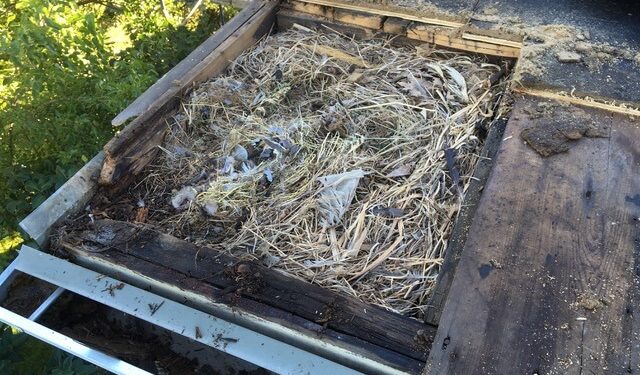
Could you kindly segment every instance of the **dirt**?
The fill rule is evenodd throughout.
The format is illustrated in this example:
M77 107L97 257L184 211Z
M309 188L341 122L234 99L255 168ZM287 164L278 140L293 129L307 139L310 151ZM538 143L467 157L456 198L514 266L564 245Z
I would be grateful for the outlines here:
M606 305L606 301L594 295L588 294L583 294L578 297L576 301L575 306L590 311L595 311L600 308L604 307Z
M3 301L2 306L17 314L24 316L29 316L49 296L53 293L56 288L55 286L44 281L32 277L25 274L20 273L12 283L8 293L7 298Z
M610 129L608 125L594 122L588 114L581 109L549 103L541 102L537 107L526 111L532 121L533 125L523 130L520 134L521 139L543 157L548 157L560 153L566 152L582 138L605 138L609 136Z

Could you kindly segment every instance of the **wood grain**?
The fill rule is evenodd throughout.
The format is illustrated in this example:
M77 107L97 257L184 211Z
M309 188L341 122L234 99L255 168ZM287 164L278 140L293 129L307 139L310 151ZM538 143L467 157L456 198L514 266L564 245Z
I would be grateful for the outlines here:
M67 248L78 248L99 245L100 249L92 249L93 253L100 252L125 254L134 263L138 260L156 265L215 287L218 291L213 296L223 303L237 305L239 296L286 312L336 331L420 361L426 360L431 340L435 331L434 327L375 306L363 303L353 297L344 296L252 262L242 261L209 248L197 246L169 235L163 234L141 225L109 220L96 221L96 228L82 233L78 238L66 238Z
M610 374L640 373L638 358L638 310L638 290L640 239L640 131L638 123L628 117L587 108L582 109L594 120L611 126L610 138L579 139L568 152L543 159L519 139L519 132L546 117L545 113L535 116L539 99L526 98L517 100L490 178L486 185L452 284L425 372L429 374ZM573 111L573 107L560 105L560 111Z
M302 336L308 336L321 339L329 345L334 345L374 360L378 363L409 373L418 373L425 367L423 362L383 348L360 339L328 328L321 324L302 318L296 315L261 303L235 293L224 293L222 289L198 279L156 263L143 260L116 250L100 251L101 248L86 244L79 246L66 242L64 246L75 263L119 279L143 289L149 288L154 293L163 295L160 285L180 289L180 298L176 299L174 295L165 296L186 305L214 315L220 314L219 310L209 308L198 302L203 300L213 304L223 303L231 306L234 315L248 313L298 332ZM273 335L272 331L261 331L258 327L253 328L264 334ZM145 280L153 280L153 284L140 283L140 279ZM357 369L366 373L371 370L366 368Z

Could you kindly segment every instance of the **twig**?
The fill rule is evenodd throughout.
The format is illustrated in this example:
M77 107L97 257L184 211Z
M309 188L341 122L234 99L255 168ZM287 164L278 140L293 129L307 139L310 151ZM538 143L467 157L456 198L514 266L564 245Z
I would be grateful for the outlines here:
M190 18L195 14L197 10L200 6L202 4L202 0L197 0L196 2L189 12L185 17L180 24L181 26L185 26Z

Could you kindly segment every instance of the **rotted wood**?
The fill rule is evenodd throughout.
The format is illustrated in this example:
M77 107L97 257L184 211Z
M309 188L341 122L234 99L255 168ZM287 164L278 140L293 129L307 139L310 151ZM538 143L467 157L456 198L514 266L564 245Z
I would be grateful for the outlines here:
M320 338L324 341L371 359L377 362L408 373L419 373L424 367L424 362L378 346L353 336L327 328L324 323L313 322L286 311L266 305L236 293L227 293L222 289L211 284L158 264L146 261L113 249L104 250L102 246L86 242L79 246L76 237L68 237L61 243L74 262L83 266L122 280L128 283L145 289L150 287L152 292L162 294L154 285L162 284L178 288L183 296L177 301L183 304L215 315L217 311L208 309L197 302L204 300L214 304L223 303L231 306L235 314L246 312L309 336ZM154 280L152 287L144 283L137 285L140 278L144 280ZM136 275L132 279L126 275ZM261 333L269 335L270 331ZM368 369L360 369L366 373Z
M324 326L336 332L343 333L419 361L426 359L435 327L372 305L365 304L354 298L341 295L253 262L241 261L209 248L197 246L140 225L110 220L96 221L95 228L65 240L66 247L80 249L84 246L94 246L93 253L100 252L125 255L133 263L143 261L200 281L217 288L213 296L224 303L233 304L241 297L272 307Z
M135 119L110 141L104 148L105 159L100 177L100 184L108 186L124 186L154 158L168 128L167 120L178 111L181 97L194 86L222 72L229 63L271 30L275 20L275 13L278 7L277 2L254 1L223 27L209 40L201 48L212 51L197 64L184 64L189 70L182 75L180 79L172 82L172 86L155 100L144 113Z
M458 215L448 243L443 263L439 271L436 283L426 308L424 321L433 325L438 325L455 273L460 258L467 238L468 231L476 211L484 186L490 174L493 165L493 161L503 136L506 124L506 119L497 119L490 127L480 158L474 171L473 178L466 192L461 210Z
M378 9L355 6L334 1L325 1L291 0L283 3L282 17L288 20L298 18L309 24L308 15L315 16L320 21L359 27L370 33L374 33L382 31L389 34L396 35L446 48L501 57L516 58L520 55L522 37L492 30L483 30L467 26L463 23L447 21L435 18L424 18L419 16L397 12L382 11Z
M435 14L431 16L424 15L417 12L414 14L409 14L407 10L398 11L392 4L376 5L375 3L367 4L367 6L360 5L350 2L334 0L288 0L283 2L284 7L289 5L287 4L303 3L311 5L324 6L347 11L381 17L393 17L400 18L421 23L448 27L455 28L464 26L467 22L460 17L450 17L443 14ZM445 19L447 18L457 18L455 19Z
M536 98L526 97L517 100L491 173L469 232L439 324L438 332L425 370L425 374L603 374L640 373L639 291L640 271L640 160L640 130L636 121L628 116ZM591 138L576 133L571 135L560 152L544 158L520 138L526 129L557 127L566 130L572 123L579 127L589 122L609 131L605 135Z
M326 17L320 17L316 15L293 11L288 9L281 9L277 14L277 20L278 30L285 30L298 25L313 29L325 31L334 31L358 39L365 39L373 36L375 32L373 29L370 29L348 24L336 22Z

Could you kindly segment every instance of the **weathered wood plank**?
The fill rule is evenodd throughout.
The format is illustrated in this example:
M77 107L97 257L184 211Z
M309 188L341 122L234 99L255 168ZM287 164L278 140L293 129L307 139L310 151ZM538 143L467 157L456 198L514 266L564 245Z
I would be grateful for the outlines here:
M214 314L220 311L208 309L192 300L191 293L197 295L199 300L205 300L212 304L226 304L231 306L235 314L242 312L251 314L296 331L303 335L321 339L330 345L334 345L374 360L378 363L409 373L418 373L424 368L424 362L403 355L380 347L355 337L338 332L326 327L322 324L310 321L293 314L264 304L235 293L223 293L221 289L211 284L160 265L111 249L107 251L101 251L101 244L96 247L88 243L78 246L65 241L61 244L75 262L100 272L107 272L108 276L114 277L144 289L149 286L137 281L141 278L164 284L180 289L181 299L177 302ZM150 289L155 293L162 294L161 290ZM361 371L367 372L371 369L357 368ZM131 274L139 276L135 278L126 277ZM126 275L119 270L127 269ZM260 333L269 335L271 333L264 331Z
M417 360L425 360L435 328L417 321L330 291L252 262L241 261L206 247L199 247L171 236L154 231L143 226L118 221L105 220L96 222L96 229L82 233L81 242L98 244L110 252L119 252L168 269L212 285L220 290L218 297L225 303L231 303L234 298L241 296L284 311L316 323ZM224 299L231 298L231 302Z
M401 18L421 23L448 27L455 28L464 26L466 23L462 17L454 17L458 19L456 20L446 18L454 18L443 13L435 14L429 16L421 14L417 12L410 14L408 9L399 10L392 4L386 4L382 5L371 3L365 6L343 1L331 0L292 0L294 1L303 2L318 5L332 7L338 9L364 13L385 17L394 17Z
M506 124L506 119L498 119L491 126L479 160L474 171L473 178L467 190L462 207L458 215L449 240L443 263L438 273L437 281L426 308L424 322L437 326L439 322L457 267L460 258L462 254L470 226L477 210L484 186L493 167L493 161L502 140Z
M635 373L640 371L638 360L638 313L637 287L640 232L640 143L640 128L637 122L625 116L590 109L559 105L553 113L548 112L548 105L537 106L537 98L519 99L509 123L490 178L486 185L452 284L425 372L429 374L534 374L566 374ZM519 139L522 130L532 126L589 121L589 117L598 124L611 127L609 138L587 138L572 142L569 151L543 159Z
M83 209L85 205L92 197L98 187L97 182L104 156L102 152L100 152L93 158L30 214L19 223L20 227L39 245L43 247L47 246L51 232L51 228L79 210Z
M387 32L419 42L432 44L444 48L507 58L517 58L520 54L520 48L507 45L503 45L498 43L514 44L514 41L500 40L485 36L472 34L466 34L444 27L437 27L413 23L405 24L401 19L378 17L362 13L355 13L347 14L344 10L334 9L304 7L291 4L291 8L302 9L300 11L285 9L278 12L278 25L281 29L289 27L295 23L308 27L318 27L324 25L341 32L345 30L351 35L361 38L369 37L377 33ZM487 40L496 41L493 43L487 42Z
M272 29L277 8L277 2L267 2L255 1L238 14L235 19L220 29L214 37L216 41L209 41L210 46L219 43L217 47L199 63L183 75L178 82L156 100L145 112L126 127L104 147L105 159L100 178L100 183L109 186L116 184L123 184L137 174L154 158L158 151L157 146L162 142L167 128L166 120L178 110L181 97L193 86L222 72L230 62Z
M374 35L374 30L342 23L335 22L328 18L290 10L286 9L283 9L278 12L277 17L278 30L285 30L292 27L296 24L309 28L325 31L335 31L345 35L359 39L363 39L371 37Z
M376 30L381 30L386 17L362 12L350 11L339 9L335 9L333 13L333 18L335 21L357 26L371 29Z
M407 37L413 39L443 47L464 51L495 56L510 58L518 58L520 54L520 48L507 45L485 42L492 39L487 37L475 37L481 38L486 41L481 41L469 39L474 37L470 33L465 39L463 33L458 33L454 30L446 29L424 25L412 25L407 30ZM508 40L508 44L514 43Z

